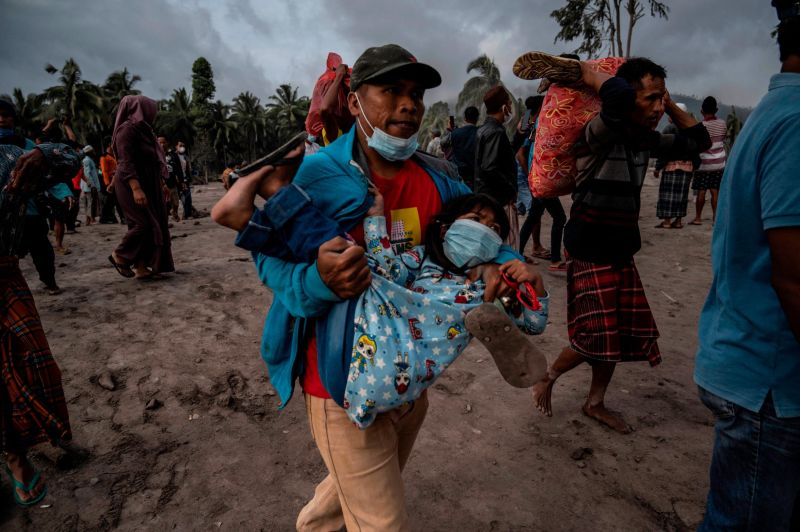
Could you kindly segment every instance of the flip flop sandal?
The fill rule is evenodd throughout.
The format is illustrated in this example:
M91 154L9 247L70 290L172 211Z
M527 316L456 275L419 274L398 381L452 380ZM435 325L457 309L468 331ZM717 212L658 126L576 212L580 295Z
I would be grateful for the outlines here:
M113 255L109 255L108 259L120 275L126 278L133 278L136 274L131 270L130 266L123 265L118 263L114 260Z
M498 369L503 377L510 385L520 388L529 388L544 377L547 371L547 361L544 355L527 339L525 334L516 327L507 314L494 304L484 303L467 313L465 321L467 330L483 344L492 356Z
M47 494L47 486L44 485L41 492L35 497L27 500L22 500L18 494L17 489L22 489L26 494L32 491L38 484L41 477L40 472L36 471L30 482L27 486L23 484L23 482L17 480L6 464L5 468L6 472L14 487L13 490L14 499L17 505L21 507L29 507L34 505L41 501Z
M552 265L548 266L548 272L555 273L567 273L567 267L566 263L561 262L563 263L561 263L557 265Z
M533 256L537 258L546 259L544 260L549 260L551 255L549 251L545 250L541 250L537 251L533 251Z
M148 282L162 280L167 277L163 275L158 273L152 273L148 275L136 276L134 273L134 276L137 281Z
M573 59L564 58L541 52L532 51L534 52L528 52L520 56L513 65L513 73L519 78L528 80L545 78L552 82L564 84L576 83L582 79L582 75L580 62Z

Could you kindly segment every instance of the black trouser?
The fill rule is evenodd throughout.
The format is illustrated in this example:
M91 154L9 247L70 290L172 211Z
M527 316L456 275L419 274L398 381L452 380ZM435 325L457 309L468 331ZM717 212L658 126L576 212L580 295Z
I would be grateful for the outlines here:
M100 217L100 223L118 223L114 213L115 209L119 215L121 222L124 218L121 209L116 200L116 196L114 192L109 193L104 188L101 192L103 199L103 205Z
M534 197L527 217L520 230L520 246L519 251L522 253L535 225L541 222L542 213L546 210L553 219L551 231L551 254L550 259L552 262L561 261L561 247L563 236L563 231L567 220L565 212L559 198L549 198L543 199Z
M72 208L68 212L65 221L65 225L67 230L71 231L75 230L76 223L80 210L80 189L73 189L72 192L74 198L74 202Z
M24 223L23 236L21 245L20 256L23 257L29 252L39 275L40 280L49 288L53 288L57 286L55 278L55 256L53 248L48 237L49 226L46 217L39 215L26 215Z
M189 182L185 182L185 187L182 193L183 206L184 210L184 219L188 219L192 217L194 209L192 205L191 186Z

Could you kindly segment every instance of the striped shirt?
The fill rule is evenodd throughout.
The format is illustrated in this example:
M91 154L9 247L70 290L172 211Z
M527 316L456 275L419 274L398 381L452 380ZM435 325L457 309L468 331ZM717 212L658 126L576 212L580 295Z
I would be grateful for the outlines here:
M726 122L718 118L714 118L709 120L703 120L702 123L708 131L710 138L711 136L712 145L710 149L700 154L701 164L698 171L716 171L725 169L726 157L724 143L727 132Z

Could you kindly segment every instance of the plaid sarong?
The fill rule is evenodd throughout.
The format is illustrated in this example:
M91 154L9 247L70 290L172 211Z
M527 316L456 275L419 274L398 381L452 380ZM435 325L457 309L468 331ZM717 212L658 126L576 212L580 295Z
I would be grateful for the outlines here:
M663 171L659 188L659 198L657 204L657 217L661 219L674 218L683 218L687 213L688 196L689 188L692 178L692 173L681 170L674 171Z
M19 269L17 257L0 257L0 365L0 449L21 452L38 443L48 441L54 444L71 439L71 432L61 380L61 373L50 351L31 292Z
M659 364L661 359L657 341L659 334L633 259L623 265L597 264L573 259L568 264L567 280L568 302L568 330L572 349L588 358L606 362L642 361L646 360L653 366Z

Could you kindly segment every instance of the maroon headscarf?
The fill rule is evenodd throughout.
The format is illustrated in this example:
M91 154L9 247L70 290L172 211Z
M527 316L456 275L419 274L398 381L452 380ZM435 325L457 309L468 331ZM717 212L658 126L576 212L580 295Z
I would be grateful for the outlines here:
M161 165L161 173L164 178L168 178L168 172L164 153L155 136L153 129L158 108L156 101L145 96L137 95L125 95L120 102L116 116L112 139L112 146L115 146L117 133L123 124L128 123L141 129L148 131L148 140L151 139L159 158Z

